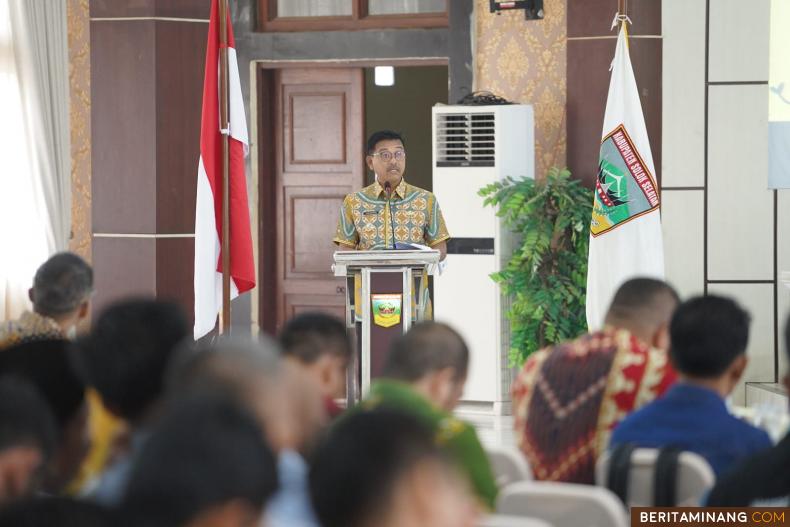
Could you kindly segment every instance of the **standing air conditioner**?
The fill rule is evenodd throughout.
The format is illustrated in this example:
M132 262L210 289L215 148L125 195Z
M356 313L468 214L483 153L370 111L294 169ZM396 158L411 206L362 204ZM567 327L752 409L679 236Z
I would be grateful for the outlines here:
M433 171L433 191L439 201L450 235L446 270L434 279L434 319L449 324L460 332L471 349L470 366L463 400L499 415L510 413L509 325L505 315L509 304L489 275L504 268L511 254L512 236L496 215L495 207L483 207L483 199L477 192L484 186L507 177L534 177L534 127L533 108L528 105L498 105L494 106L435 106L432 111Z

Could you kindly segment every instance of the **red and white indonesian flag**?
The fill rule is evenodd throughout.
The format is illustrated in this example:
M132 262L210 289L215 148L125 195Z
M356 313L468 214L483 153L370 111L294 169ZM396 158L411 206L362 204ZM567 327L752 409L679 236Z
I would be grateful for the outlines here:
M195 291L195 316L194 339L202 337L214 328L217 316L222 306L222 269L221 246L222 224L222 145L219 110L219 63L220 41L218 0L212 0L206 56L196 204L194 285ZM227 24L229 92L229 121L230 255L231 299L255 286L254 265L244 161L248 148L248 136L232 28L229 16L222 23Z
M626 280L636 277L664 278L664 257L661 227L659 195L652 155L628 49L627 32L624 21L618 36L606 106L592 216L588 266L586 309L588 326L592 331L601 327L615 291Z

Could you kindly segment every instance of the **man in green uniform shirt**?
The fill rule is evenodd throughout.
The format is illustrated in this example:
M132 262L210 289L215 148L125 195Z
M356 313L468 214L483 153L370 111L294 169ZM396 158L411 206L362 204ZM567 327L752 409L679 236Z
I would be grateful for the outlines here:
M451 413L461 397L466 379L469 361L469 351L461 336L447 325L433 322L424 322L415 325L404 335L394 341L384 369L383 378L373 381L368 398L361 403L361 408L389 407L410 413L422 420L434 431L435 440L457 464L460 470L468 476L472 489L483 504L493 511L497 493L497 488L488 459L472 426L454 417Z

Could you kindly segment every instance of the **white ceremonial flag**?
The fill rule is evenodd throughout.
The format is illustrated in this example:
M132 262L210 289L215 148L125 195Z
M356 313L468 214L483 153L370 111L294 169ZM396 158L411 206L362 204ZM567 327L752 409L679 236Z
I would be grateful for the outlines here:
M586 306L587 321L590 331L602 327L606 312L617 288L628 279L638 277L664 278L664 259L660 212L659 194L652 155L629 53L626 25L624 20L619 33L612 68L604 120L592 216L588 266Z

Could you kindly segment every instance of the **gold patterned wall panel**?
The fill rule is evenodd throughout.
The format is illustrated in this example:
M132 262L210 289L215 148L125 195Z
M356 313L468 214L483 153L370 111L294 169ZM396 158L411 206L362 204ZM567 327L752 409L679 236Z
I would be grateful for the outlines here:
M489 13L489 0L476 0L475 12L476 24L475 89L489 91L515 102L533 104L535 111L535 144L536 176L543 177L550 166L566 166L566 131L565 126L567 25L566 0L544 0L546 18L541 21L528 21L524 19L524 12L520 10L508 11L497 14Z
M71 174L72 208L72 235L69 248L90 262L92 253L91 246L91 132L90 67L89 0L68 0L67 8L68 26L69 61L71 146L72 170Z

